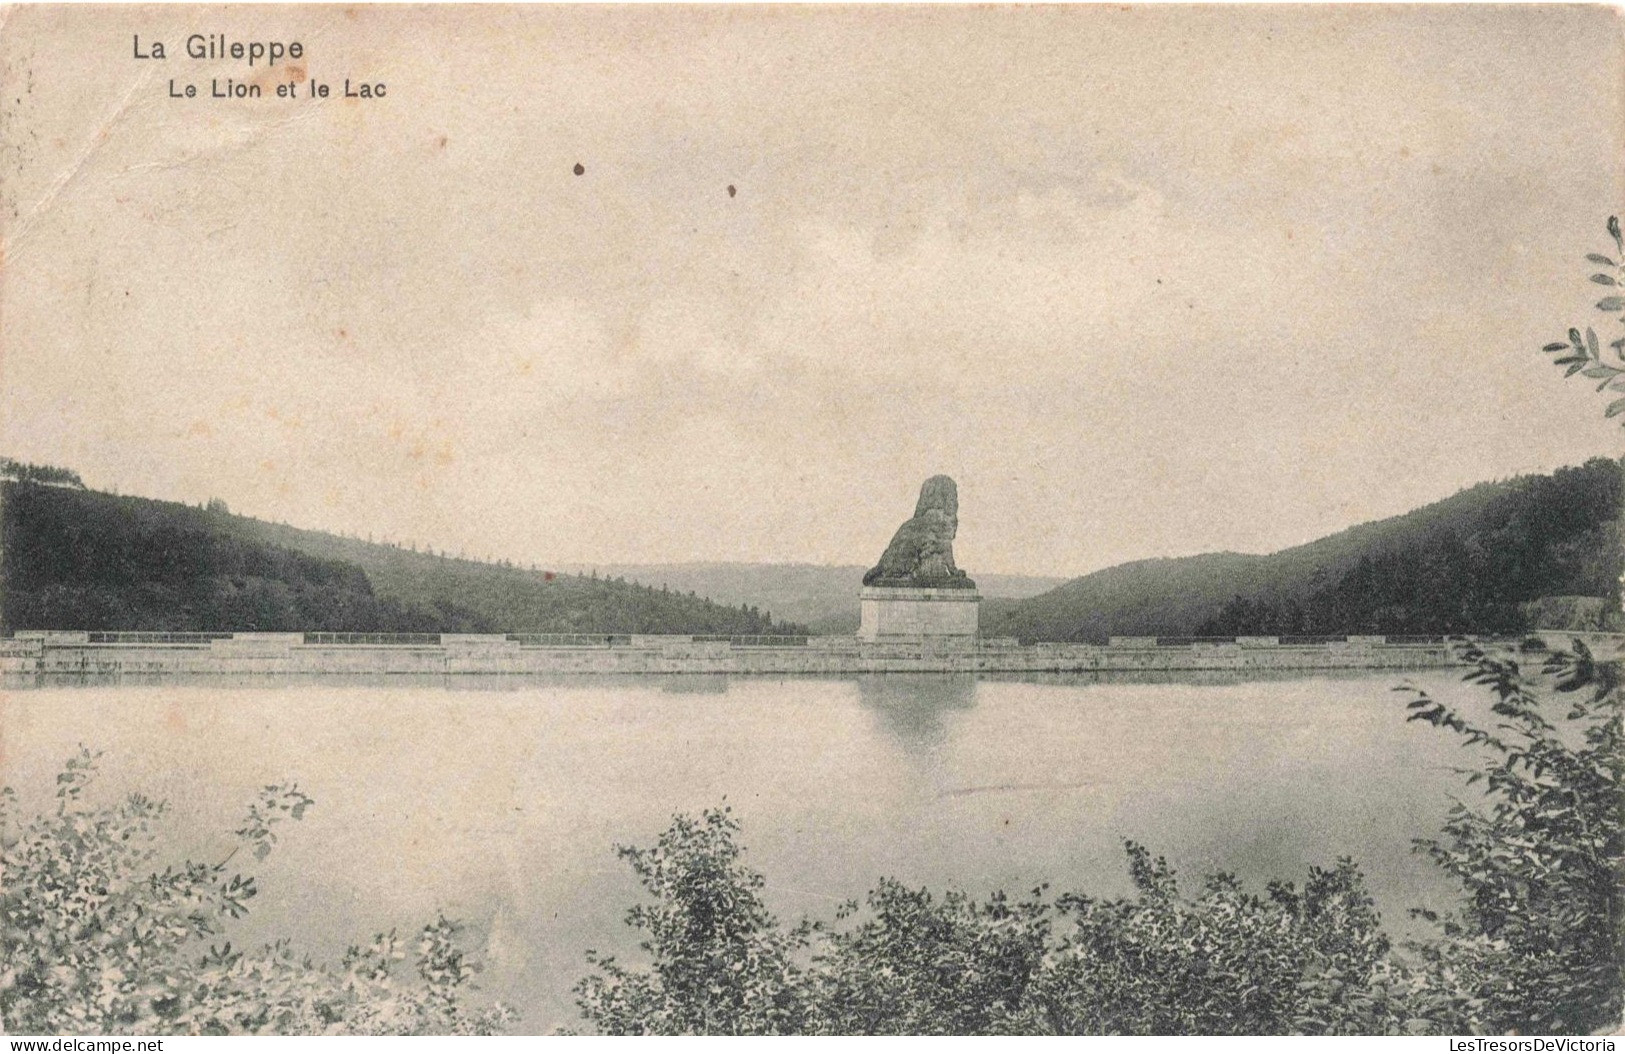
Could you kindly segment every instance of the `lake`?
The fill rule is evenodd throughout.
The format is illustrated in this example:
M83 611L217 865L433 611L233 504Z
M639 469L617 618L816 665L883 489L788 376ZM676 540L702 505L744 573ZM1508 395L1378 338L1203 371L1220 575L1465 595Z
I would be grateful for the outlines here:
M675 813L728 803L742 823L747 862L766 873L768 900L783 918L828 915L884 875L937 888L1025 891L1039 883L1111 896L1129 891L1122 839L1140 840L1190 878L1222 868L1258 885L1274 877L1302 883L1308 867L1352 855L1362 864L1391 931L1404 931L1408 906L1447 907L1452 888L1409 842L1435 833L1461 780L1450 768L1471 761L1452 736L1405 719L1400 673L1386 672L1325 677L1000 677L885 675L849 678L482 678L134 683L19 688L0 693L0 767L28 810L47 808L57 767L82 744L104 751L100 787L108 798L136 790L171 801L174 852L219 860L258 786L293 779L318 802L263 864L244 863L263 891L232 939L256 941L284 935L324 957L389 927L412 931L442 909L468 924L470 943L488 962L481 989L520 1007L526 1031L579 1026L568 989L583 972L585 949L622 952L633 946L621 919L639 891L613 844L650 844ZM1483 696L1446 669L1409 675L1441 699L1481 713Z

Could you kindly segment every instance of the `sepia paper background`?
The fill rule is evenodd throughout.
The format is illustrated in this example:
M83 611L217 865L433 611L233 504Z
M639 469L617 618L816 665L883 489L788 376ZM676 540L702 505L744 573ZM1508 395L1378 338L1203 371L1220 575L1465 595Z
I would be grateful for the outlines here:
M1618 455L1620 428L1538 351L1593 304L1576 264L1625 201L1625 52L1618 10L1602 6L507 7L11 6L0 19L0 454L76 469L92 489L193 503L217 497L244 516L546 568L711 560L870 565L932 473L958 480L960 568L1062 579L1134 559L1220 551L1269 552L1436 501L1472 484ZM698 678L559 694L321 684L224 694L208 683L0 695L3 777L38 792L81 741L107 747L109 780L177 800L186 831L225 831L258 786L296 774L319 800L303 832L269 861L250 936L295 934L329 957L350 938L447 909L470 921L498 996L528 1002L525 1030L577 1026L567 989L638 892L609 848L752 786L740 807L784 913L824 912L893 866L908 880L1016 888L1052 878L1123 892L1120 838L1161 836L1206 864L1266 879L1345 851L1393 874L1384 910L1443 896L1409 851L1418 798L1443 803L1454 750L1338 680L1115 686L1094 711L1043 704L1032 685L990 681L734 682ZM185 57L189 33L302 43L305 57L271 67ZM259 99L171 98L171 88L229 78L261 87ZM344 82L388 85L383 98L343 98Z

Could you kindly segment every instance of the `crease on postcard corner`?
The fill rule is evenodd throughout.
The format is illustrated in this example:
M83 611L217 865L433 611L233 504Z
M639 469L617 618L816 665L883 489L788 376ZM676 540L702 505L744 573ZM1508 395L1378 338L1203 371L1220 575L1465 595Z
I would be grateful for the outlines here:
M94 155L111 137L111 132L132 107L137 93L152 80L152 72L143 70L105 116L98 121L95 128L72 158L48 185L36 201L22 209L4 240L5 261L14 263L22 254L28 234L39 216L45 213L66 188L74 182ZM0 21L0 31L4 31L4 23Z
M139 103L138 95L153 81L154 71L150 66L141 71L117 100L97 122L74 155L32 204L18 202L18 215L8 224L0 216L0 268L20 258L30 232L61 195L81 177L104 144L112 139L112 132ZM286 115L255 122L247 134L213 144L209 149L195 151L171 160L141 162L120 168L117 175L139 172L183 169L203 159L215 156L222 150L238 151L289 125L308 120L315 112L305 109ZM0 5L0 36L4 35L7 23L12 16L10 7Z

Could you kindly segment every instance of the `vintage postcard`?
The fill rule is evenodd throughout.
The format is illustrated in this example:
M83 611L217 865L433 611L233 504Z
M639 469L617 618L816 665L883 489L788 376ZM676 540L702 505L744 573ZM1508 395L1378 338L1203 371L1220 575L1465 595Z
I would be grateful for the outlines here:
M0 1030L12 1036L406 1034L1507 1034L1594 1037L1619 1027L1625 981L1621 552L1625 391L1625 42L1619 8L1584 5L11 6L0 11L0 957Z

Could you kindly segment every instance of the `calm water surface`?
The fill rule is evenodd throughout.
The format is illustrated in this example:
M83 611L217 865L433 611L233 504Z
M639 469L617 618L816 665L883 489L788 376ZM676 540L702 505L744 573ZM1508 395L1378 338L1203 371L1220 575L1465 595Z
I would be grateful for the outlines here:
M221 854L258 786L295 778L318 804L255 872L263 891L235 940L286 936L325 956L382 928L414 929L441 908L464 921L488 964L483 990L521 1006L527 1030L576 1026L569 986L582 974L584 949L629 950L622 916L638 891L612 845L651 842L673 814L727 802L743 824L748 863L767 873L769 900L783 917L824 916L884 875L935 887L1025 890L1039 883L1109 895L1128 891L1121 840L1143 841L1187 875L1223 868L1250 880L1303 879L1307 867L1350 854L1363 864L1390 928L1403 929L1405 907L1447 904L1450 887L1409 847L1411 838L1435 833L1460 780L1449 769L1470 760L1449 736L1404 720L1403 698L1389 690L1404 677L1394 672L1243 681L1214 677L1171 680L890 675L841 679L398 679L376 683L198 682L30 688L0 692L0 766L27 806L46 808L57 768L81 743L104 751L101 786L109 796L138 789L174 804L170 826L176 853ZM1476 695L1446 670L1414 677L1442 698L1479 710Z

